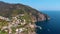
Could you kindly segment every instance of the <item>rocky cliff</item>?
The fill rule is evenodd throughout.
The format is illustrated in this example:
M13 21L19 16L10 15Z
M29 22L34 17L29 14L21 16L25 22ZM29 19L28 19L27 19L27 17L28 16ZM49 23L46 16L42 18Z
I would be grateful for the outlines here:
M9 34L7 33L12 34L36 34L35 31L35 26L36 28L35 22L40 21L44 21L49 19L49 17L45 14L37 10L26 5L20 4L12 4L1 2L0 3L0 25L1 23L0 28L1 32L5 32L4 33ZM0 33L1 34L3 33L1 33Z

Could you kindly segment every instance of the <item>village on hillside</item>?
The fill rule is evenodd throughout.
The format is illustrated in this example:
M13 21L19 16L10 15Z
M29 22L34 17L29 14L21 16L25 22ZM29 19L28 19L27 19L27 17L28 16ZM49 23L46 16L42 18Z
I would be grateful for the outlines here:
M7 21L4 23L4 22L2 22L4 24L0 25L0 34L3 34L3 33L1 33L2 32L6 33L6 34L37 34L35 33L35 24L32 23L30 22L27 23L27 21L21 17L22 17L24 16L24 14L20 14L14 17L12 17L12 19L7 18L0 16L0 20ZM1 24L1 21L0 21ZM31 30L29 31L29 30ZM30 21L30 20L29 21ZM6 24L6 25L5 25Z

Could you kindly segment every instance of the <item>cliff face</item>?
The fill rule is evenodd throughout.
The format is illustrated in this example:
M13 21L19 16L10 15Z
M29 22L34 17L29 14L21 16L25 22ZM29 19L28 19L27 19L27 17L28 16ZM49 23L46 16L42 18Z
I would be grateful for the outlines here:
M15 34L17 34L19 32L20 33L21 31L23 31L24 33L21 33L21 34L32 34L33 33L35 34L35 22L37 22L37 21L45 21L45 20L48 20L49 17L46 14L43 14L43 13L37 10L30 7L29 6L23 5L22 4L9 4L9 3L0 2L0 21L2 25L0 25L0 29L5 31L5 28L7 28L7 30L6 31L8 31L9 30L9 32L8 33L11 33L14 34L14 32L16 32ZM1 29L1 27L3 28ZM13 29L14 27L15 29ZM18 31L21 30L21 31ZM3 22L3 21L5 21ZM21 28L23 28L21 29ZM24 29L22 30L22 29ZM14 30L12 31L12 30ZM15 30L17 30L15 31ZM32 31L34 31L32 32ZM7 26L8 25L8 26ZM31 28L30 28L31 27ZM12 30L11 29L12 29ZM31 30L30 30L31 29ZM24 30L24 31L23 30ZM16 31L17 31L17 32ZM13 32L13 33L12 32Z

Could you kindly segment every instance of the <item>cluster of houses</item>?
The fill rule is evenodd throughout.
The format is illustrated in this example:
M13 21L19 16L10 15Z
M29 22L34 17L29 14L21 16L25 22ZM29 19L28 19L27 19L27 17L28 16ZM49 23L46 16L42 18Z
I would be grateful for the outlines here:
M10 21L10 19L2 16L0 16L0 19L8 21Z
M14 17L13 16L11 20L8 18L7 18L0 16L0 19L4 20L9 21L8 24L8 26L4 26L0 29L5 31L9 33L7 34L11 34L12 32L11 26L12 27L17 27L18 25L20 22L22 26L23 25L25 24L25 20L24 18L23 20L24 22L22 23L20 19L16 18L20 16L24 16L23 14L21 15L20 14L18 15ZM17 28L16 30L16 34L22 31L23 31L24 28L20 28L20 29Z
M13 16L11 20L8 18L7 18L0 16L0 20L1 19L8 21L9 21L8 24L8 26L4 26L0 29L3 30L6 32L8 32L8 34L12 34L12 30L11 27L17 27L19 23L20 24L22 25L26 24L26 20L24 19L23 18L23 22L22 24L21 19L19 19L16 17L23 16L25 15L23 13L22 15L18 15L14 17ZM22 31L27 30L27 29L23 27L24 28L16 28L15 31L16 31L15 34L20 34ZM35 25L30 23L29 26L29 27L34 28L35 26Z

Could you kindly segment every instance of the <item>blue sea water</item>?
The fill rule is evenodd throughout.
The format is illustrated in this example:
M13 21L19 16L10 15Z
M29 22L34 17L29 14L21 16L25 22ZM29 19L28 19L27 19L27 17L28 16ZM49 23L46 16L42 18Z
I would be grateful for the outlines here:
M60 11L42 11L42 12L47 14L50 18L50 20L46 22L37 22L37 26L41 26L43 28L41 29L37 28L37 32L36 30L37 34L60 34Z

